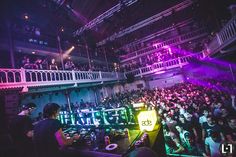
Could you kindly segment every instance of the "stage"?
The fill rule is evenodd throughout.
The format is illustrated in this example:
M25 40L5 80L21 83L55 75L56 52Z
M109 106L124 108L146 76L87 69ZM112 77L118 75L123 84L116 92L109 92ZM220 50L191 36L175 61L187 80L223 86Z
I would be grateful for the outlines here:
M162 157L165 156L164 141L162 130L162 126L157 124L153 131L140 131L139 126L137 125L118 127L113 128L112 126L100 127L86 128L88 129L78 127L70 128L64 131L65 134L71 135L78 132L81 136L81 140L77 141L70 147L67 149L73 149L84 152L87 154L91 154L91 156L101 157L110 156L119 157L123 156L127 156L133 151L139 147L143 147L143 146L151 148L152 150L156 152L158 157ZM105 136L109 136L110 144L117 144L117 148L113 150L106 150L106 142L104 138ZM138 147L135 142L140 140L144 134L148 135L148 142L141 144ZM91 137L96 134L96 137Z

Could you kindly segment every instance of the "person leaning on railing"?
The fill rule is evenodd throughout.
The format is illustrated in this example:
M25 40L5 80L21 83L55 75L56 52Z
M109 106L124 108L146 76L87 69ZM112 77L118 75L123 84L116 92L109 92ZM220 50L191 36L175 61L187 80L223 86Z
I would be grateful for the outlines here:
M51 60L51 64L49 65L49 69L52 70L58 70L58 67L56 62L54 58Z

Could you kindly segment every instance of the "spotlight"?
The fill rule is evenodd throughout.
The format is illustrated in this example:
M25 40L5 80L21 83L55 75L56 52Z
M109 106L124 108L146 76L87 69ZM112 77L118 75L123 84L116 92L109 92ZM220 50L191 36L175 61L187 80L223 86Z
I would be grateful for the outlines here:
M29 16L28 15L24 15L24 19L27 20L29 19Z
M72 46L72 47L65 51L64 55L67 56L75 49L75 46Z
M32 53L33 54L35 54L34 50Z

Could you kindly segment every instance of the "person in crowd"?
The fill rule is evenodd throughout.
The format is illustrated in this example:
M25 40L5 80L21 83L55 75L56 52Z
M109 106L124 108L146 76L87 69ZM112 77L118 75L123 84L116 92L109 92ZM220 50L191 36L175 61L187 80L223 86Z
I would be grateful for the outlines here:
M235 95L231 95L232 103L232 107L235 112L236 110L236 106L235 99Z
M179 117L179 119L178 124L182 126L184 130L190 131L191 130L191 126L189 125L188 124L184 116L185 115L180 114Z
M57 121L57 117L59 113L60 107L58 104L52 103L48 103L50 104L46 104L43 110L43 115L45 119L36 124L34 128L34 139L33 139L36 151L36 154L40 157L62 157L64 152L65 154L67 153L59 150L62 150L67 146L72 144L74 140L78 140L80 136L76 135L71 138L67 138L64 134L62 130L62 125L58 119Z
M196 143L196 140L195 142L193 137L190 133L186 133L184 136L185 140L182 144L185 150L184 154L188 155L197 156L202 156L204 152Z
M27 56L24 56L21 62L22 66L23 68L24 66L27 62L28 58Z
M202 127L203 125L203 123L207 122L207 117L209 114L209 112L207 108L206 107L202 109L202 111L203 115L200 117L199 118L199 122Z
M21 157L32 157L34 152L33 153L32 140L34 134L33 131L33 126L32 121L30 118L30 116L33 111L36 107L37 106L33 103L29 103L25 105L23 105L21 112L10 122L9 127L9 132L13 140L14 145L17 151L18 156Z
M212 157L220 157L223 155L220 152L220 145L221 145L223 141L222 142L221 137L219 133L220 132L214 131L213 130L210 134L210 136L205 139L205 149L206 155L204 152L204 156L207 156L208 155Z
M221 111L222 103L220 102L216 103L215 103L212 108L213 108L213 116L217 118L219 118L221 115Z
M189 134L191 133L183 129L184 128L180 125L178 123L175 127L179 134L179 136L181 143L186 143L186 138L185 138L187 134Z
M224 129L224 133L226 137L227 142L231 143L235 145L236 143L236 117L234 116L230 117L228 120L228 124Z
M42 65L43 69L49 70L47 69L49 69L48 60L46 57L42 62Z
M207 122L203 123L202 135L202 139L203 137L204 139L210 136L211 132L218 132L221 136L222 140L223 140L225 139L220 126L217 124L215 118L211 116L208 116L207 118Z
M164 125L163 124L163 129L164 137L170 137L175 143L179 143L180 145L180 140L175 133L169 130L168 126Z
M75 67L74 63L70 60L68 60L65 64L65 70L74 70L75 68Z
M166 118L165 123L166 121L166 124L169 128L172 132L174 130L177 123L174 119L173 121L173 118L169 115L167 115Z
M69 61L70 60L66 61L65 66L65 70L71 70L70 63L69 65Z
M186 120L186 124L184 125L189 129L187 129L191 134L192 135L194 136L196 141L198 141L198 133L197 129L199 125L197 122L196 118L191 114L189 112L185 112L184 115Z
M83 99L81 99L80 102L80 108L84 108L85 107L85 103Z
M58 67L56 62L54 58L51 60L51 64L49 65L49 69L52 70L58 70Z
M43 116L42 112L39 112L37 118L36 116L36 121L40 121L43 120Z
M25 56L22 62L23 64L23 68L26 69L32 69L33 68L31 62L30 63L30 58Z
M76 101L74 106L75 106L76 111L78 108L80 108L80 103L79 105L78 101Z
M43 69L42 59L40 58L39 58L35 61L35 65L36 69L41 70Z
M169 154L175 154L184 152L185 149L184 148L181 144L176 141L172 140L171 137L165 137L165 141L166 153Z

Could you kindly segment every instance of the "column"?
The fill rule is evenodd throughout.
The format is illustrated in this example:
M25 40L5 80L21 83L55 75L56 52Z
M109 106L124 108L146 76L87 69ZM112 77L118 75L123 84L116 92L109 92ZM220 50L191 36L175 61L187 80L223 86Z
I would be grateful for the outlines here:
M62 68L64 71L64 65L63 54L61 46L61 42L59 34L57 35L58 49L60 55L60 59Z
M106 47L103 47L103 51L105 59L107 69L109 72L108 62L106 53L105 48Z
M11 27L11 23L8 19L6 22L7 29L8 39L9 48L10 56L11 68L13 68L14 70L15 66L15 61L14 50L14 46L12 36Z
M87 43L87 41L85 47L86 49L87 57L89 65L90 70L92 70L91 61L89 53L89 49Z

